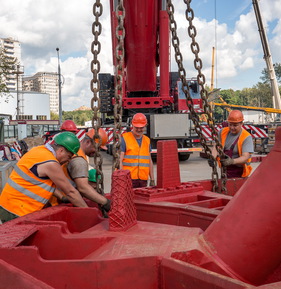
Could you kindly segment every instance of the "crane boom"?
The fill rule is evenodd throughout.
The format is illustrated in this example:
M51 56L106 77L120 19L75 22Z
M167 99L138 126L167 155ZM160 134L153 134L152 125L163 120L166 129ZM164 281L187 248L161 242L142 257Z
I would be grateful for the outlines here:
M237 105L227 104L224 100L224 103L212 103L216 106L220 106L228 108L238 108L250 110L263 111L267 113L276 113L281 114L281 109L271 108L259 107L245 106L241 105Z
M259 7L258 0L254 0L252 1L256 17L258 28L260 35L261 40L264 53L264 57L267 67L270 79L272 93L273 103L273 107L276 109L281 109L281 105L280 94L275 72L269 47L266 33L264 28L260 11Z

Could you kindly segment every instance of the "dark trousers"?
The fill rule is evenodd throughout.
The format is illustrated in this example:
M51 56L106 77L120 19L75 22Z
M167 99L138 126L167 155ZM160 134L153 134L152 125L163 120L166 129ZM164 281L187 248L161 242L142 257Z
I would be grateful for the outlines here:
M132 180L132 184L133 188L136 188L147 187L147 180L133 179Z

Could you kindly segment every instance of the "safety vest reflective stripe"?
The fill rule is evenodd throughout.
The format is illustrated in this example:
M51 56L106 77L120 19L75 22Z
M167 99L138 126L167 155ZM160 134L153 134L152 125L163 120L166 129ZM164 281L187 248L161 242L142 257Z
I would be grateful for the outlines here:
M150 140L147 136L143 135L141 145L140 147L132 132L127 132L122 135L126 144L126 151L122 162L124 170L128 169L131 173L131 178L136 179L147 180L149 175L150 161Z
M52 196L55 189L55 185L52 180L47 177L45 178L41 178L37 175L33 173L32 168L48 162L54 162L59 164L53 152L51 152L46 146L39 146L33 148L19 160L17 164L11 173L8 181L5 185L0 196L0 205L8 211L18 216L22 216L42 209Z
M129 159L145 159L149 160L151 158L149 156L145 156L135 155L126 155L126 158Z
M10 179L7 180L9 181L7 181L10 186L18 191L23 194L41 203L45 205L48 201L48 199L46 199L24 188L16 183Z
M40 187L52 193L55 191L55 188L45 183L41 182L40 181L35 179L31 177L25 173L16 165L14 168L14 169L17 173L20 176L24 179L32 184Z
M150 165L151 164L141 163L137 162L139 163L131 163L123 162L123 166L138 167L136 166L143 167L149 167Z
M246 130L242 128L242 131L239 137L237 144L238 152L239 156L242 156L242 148L244 140L249 136L252 136ZM247 161L247 163L243 164L243 172L242 177L248 177L252 170L252 168L250 165L251 159L250 157ZM227 136L230 129L228 128L230 127L226 127L222 129L221 136L221 142L223 147L224 147Z

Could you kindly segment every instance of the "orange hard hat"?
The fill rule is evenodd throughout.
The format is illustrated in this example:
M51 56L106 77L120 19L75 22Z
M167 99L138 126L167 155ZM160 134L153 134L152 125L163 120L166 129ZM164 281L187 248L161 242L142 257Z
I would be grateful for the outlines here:
M238 123L243 122L244 118L243 113L239 110L232 110L229 114L227 121L233 123Z
M143 127L147 125L147 120L146 116L142 113L136 113L133 117L132 121L132 125L136 127Z
M60 128L61 131L65 131L76 132L78 131L77 127L73 121L71 120L65 120L62 124Z
M101 128L99 130L99 135L101 139L101 145L100 147L105 150L107 150L106 143L107 145L108 140L108 136L105 130ZM94 137L95 131L96 130L92 128L92 129L89 130L86 134L89 138L93 139ZM97 142L98 142L97 138L96 141Z

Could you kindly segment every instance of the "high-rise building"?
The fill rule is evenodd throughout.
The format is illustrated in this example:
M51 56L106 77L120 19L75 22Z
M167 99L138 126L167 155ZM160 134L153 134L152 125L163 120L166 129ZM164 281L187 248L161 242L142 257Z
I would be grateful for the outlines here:
M3 50L5 57L12 62L15 61L14 69L4 80L5 83L8 89L12 92L12 91L21 90L22 83L21 79L23 72L23 67L21 64L21 46L20 42L11 38L0 38L0 46L1 50Z
M34 75L29 77L23 77L23 91L35 91L43 93L48 93L50 96L50 111L54 113L59 114L59 93L58 78L58 74L53 72L39 72Z

